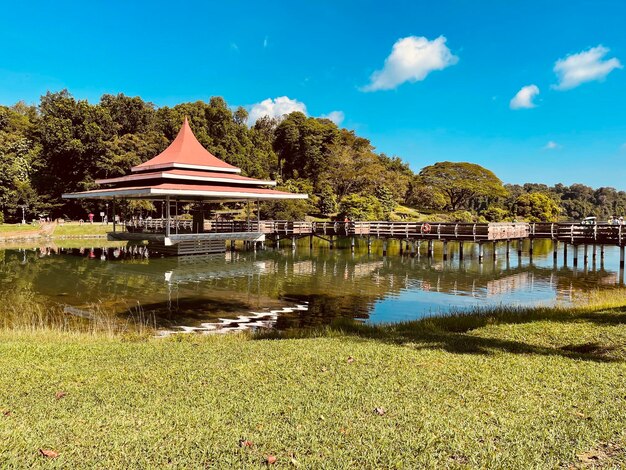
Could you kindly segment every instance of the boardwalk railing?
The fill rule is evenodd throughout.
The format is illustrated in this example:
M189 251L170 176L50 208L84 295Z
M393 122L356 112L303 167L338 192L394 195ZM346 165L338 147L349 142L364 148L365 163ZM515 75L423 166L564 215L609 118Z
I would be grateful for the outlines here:
M374 221L370 222L353 221L345 222L329 222L233 220L204 221L204 233L236 233L253 232L278 237L318 236L323 237L366 237L425 240L460 241L490 241L532 239L545 238L572 244L599 244L623 246L626 242L626 226L605 224L589 225L573 223L443 223ZM164 219L126 221L123 225L128 232L164 233L166 224ZM169 232L178 234L193 233L198 230L192 220L184 219L171 219Z

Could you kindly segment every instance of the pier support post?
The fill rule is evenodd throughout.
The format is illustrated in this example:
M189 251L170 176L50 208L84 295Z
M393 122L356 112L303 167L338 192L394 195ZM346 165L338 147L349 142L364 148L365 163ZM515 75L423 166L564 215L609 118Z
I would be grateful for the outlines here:
M484 251L484 247L482 242L479 242L478 246L479 254L479 263L481 264L483 263Z
M417 242L416 251L416 255L419 259L421 252L421 240L418 240Z
M296 237L292 237L291 242L292 240L292 250L295 251L296 249L297 241Z
M459 258L461 262L464 258L464 243L465 242L461 241L459 243Z
M355 251L355 238L353 235L351 238L351 252L354 253Z
M493 260L495 261L497 258L497 243L495 240L493 243Z
M235 240L230 240L230 251L233 252L235 251Z
M403 240L401 239L399 240L400 244L399 251L400 256L402 256L404 251L403 250Z
M597 258L597 245L595 244L593 244L592 251L592 257L594 264Z
M529 254L531 258L532 258L534 250L534 239L531 238L529 241Z
M384 239L383 242L383 256L387 256L387 239Z
M334 250L334 238L331 234L331 236L329 236L330 246L331 251L333 248Z
M574 267L577 267L578 265L578 247L577 245L573 245L573 259Z
M518 239L517 246L517 253L519 258L521 258L522 254L523 243L523 239Z
M558 255L558 250L559 244L558 240L554 239L553 242L553 260L556 262Z
M507 261L510 257L510 240L507 239L506 242L506 254L505 254Z
M604 260L605 250L605 246L602 244L600 247L600 256L601 260Z
M279 249L280 247L280 236L278 235L276 235L276 249Z
M585 266L588 264L588 245L586 244L584 244L583 257L583 262Z
M433 244L434 244L433 240L428 240L428 249L427 247L428 253L428 257L431 258L433 257L434 249Z
M623 244L619 249L620 249L620 264L619 266L622 271L625 267L625 248L626 248Z
M443 260L446 261L448 257L448 242L449 241L445 240L443 242Z
M314 239L313 235L310 235L309 238L309 247L311 251L313 248L313 237Z
M368 254L371 254L371 238L368 234L367 241L367 250Z
M566 241L563 246L563 253L564 265L567 265L568 253L568 245Z
M411 257L415 257L415 241L411 241L413 242L410 242L410 255Z

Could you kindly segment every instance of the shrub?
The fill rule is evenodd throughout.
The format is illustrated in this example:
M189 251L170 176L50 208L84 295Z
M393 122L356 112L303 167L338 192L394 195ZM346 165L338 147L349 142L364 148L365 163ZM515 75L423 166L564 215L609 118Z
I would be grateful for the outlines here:
M494 206L490 206L483 211L481 215L488 221L493 222L501 222L505 220L509 216L509 212L502 208Z
M352 194L343 198L340 205L340 218L347 217L351 220L366 221L373 221L382 219L383 213L382 207L379 200L375 196L362 194Z

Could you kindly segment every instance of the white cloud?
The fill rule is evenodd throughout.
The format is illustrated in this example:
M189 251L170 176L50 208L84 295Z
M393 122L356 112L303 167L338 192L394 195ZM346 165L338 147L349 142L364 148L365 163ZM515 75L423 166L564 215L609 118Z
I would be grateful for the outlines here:
M339 126L343 121L345 118L344 112L340 111L333 111L329 113L321 115L320 118L325 118L330 120Z
M548 141L546 145L542 148L545 150L554 150L562 148L562 145L561 145L554 141Z
M307 112L305 104L297 100L293 99L293 100L286 96L282 96L274 99L269 98L255 104L250 108L248 120L248 123L251 127L260 117L267 116L274 118L280 118L286 114L297 111L307 114Z
M536 85L532 84L531 85L523 86L511 100L510 103L510 108L515 109L532 108L536 106L532 99L540 93L539 89Z
M362 91L372 91L393 89L405 82L423 81L429 73L436 70L442 70L458 62L458 57L452 54L450 50L446 45L446 39L443 35L431 41L424 37L409 36L398 40L394 44L390 55L386 58L383 68L374 72L370 78L370 84L362 88Z
M574 88L585 82L603 80L612 70L624 68L617 58L603 60L604 56L609 52L608 48L599 45L576 54L572 54L562 59L557 60L553 69L559 79L559 83L553 87L559 90L565 90Z
M249 111L248 120L248 125L253 126L259 118L266 116L279 119L286 115L296 111L302 112L303 114L308 115L306 106L304 103L286 96L282 96L274 99L269 98L248 107ZM344 112L336 110L320 116L322 118L329 119L339 126L345 118Z

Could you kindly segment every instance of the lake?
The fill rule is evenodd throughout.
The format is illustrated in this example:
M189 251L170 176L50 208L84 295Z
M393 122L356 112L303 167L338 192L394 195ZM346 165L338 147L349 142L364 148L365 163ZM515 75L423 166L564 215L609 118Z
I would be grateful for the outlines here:
M573 268L570 248L568 265L564 265L562 251L554 264L551 243L546 240L536 241L532 261L526 247L520 259L513 248L508 261L501 245L496 261L487 247L483 264L478 263L477 246L466 244L465 259L459 262L456 245L450 244L451 259L444 261L436 243L434 258L401 256L397 242L390 245L388 256L382 257L382 244L375 244L370 255L362 242L353 254L345 245L331 251L322 241L309 250L307 239L294 249L289 246L279 249L229 252L219 255L174 258L151 256L142 245L120 246L100 240L83 240L42 246L17 245L0 249L0 282L3 298L10 293L23 292L45 303L62 307L66 315L90 320L101 311L113 312L120 319L136 316L139 311L164 331L226 331L253 327L302 328L326 324L338 317L354 318L373 323L406 321L477 306L554 304L571 302L578 294L594 288L611 289L620 284L618 250L607 246L604 262L599 259L585 267L580 258L578 269Z

